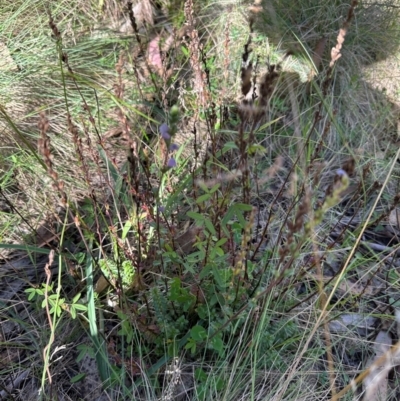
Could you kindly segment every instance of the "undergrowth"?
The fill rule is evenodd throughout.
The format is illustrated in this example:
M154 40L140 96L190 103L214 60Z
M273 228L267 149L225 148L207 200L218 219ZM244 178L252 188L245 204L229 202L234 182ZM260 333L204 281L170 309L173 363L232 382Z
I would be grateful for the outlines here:
M393 323L397 301L398 205L396 108L383 95L364 83L361 68L398 51L397 1L375 4L367 2L257 2L253 4L143 0L132 5L105 1L91 4L31 2L37 18L33 19L25 4L6 2L1 7L0 42L6 44L9 69L1 69L0 111L2 135L0 240L6 267L1 281L12 290L1 293L2 357L8 364L0 363L3 399L26 399L28 392L41 399L251 400L361 399L362 387L352 393L347 386L364 367L374 332ZM343 315L375 322L361 332L360 324L349 324L347 330L337 329ZM14 250L30 255L27 266L16 268ZM396 399L396 372L391 376L392 399ZM348 352L345 341L353 341L354 352Z

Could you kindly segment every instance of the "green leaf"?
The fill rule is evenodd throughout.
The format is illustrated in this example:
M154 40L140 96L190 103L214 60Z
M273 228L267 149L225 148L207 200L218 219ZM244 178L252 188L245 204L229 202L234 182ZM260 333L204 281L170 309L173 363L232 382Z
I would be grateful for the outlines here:
M261 145L254 144L254 145L249 146L248 150L248 154L252 155L257 153L258 152L260 154L264 154L266 151L265 147L264 147Z
M248 204L238 203L237 202L234 206L233 204L235 211L236 209L238 210L248 212L252 211L253 208L254 207Z
M28 294L29 294L28 296L28 300L30 301L35 298L36 294L37 294L36 291L38 289L34 288L29 288L24 291Z
M223 356L224 352L224 344L220 334L212 338L210 344L213 349L218 352L220 356Z
M76 319L76 310L72 304L70 307L70 312L72 319Z
M78 374L72 377L70 381L72 383L76 383L82 380L86 375L86 373L81 373L79 374Z
M280 117L276 119L268 122L265 124L259 127L256 132L259 132L272 125L273 124L274 124L279 121L279 120L283 118L284 117ZM261 39L264 40L266 39Z
M201 280L208 276L209 274L212 270L212 266L209 264L207 264L201 271L199 275L199 279Z
M205 305L199 305L196 309L196 311L198 315L200 318L201 319L205 320L209 318L210 312L207 306Z
M206 382L208 378L208 376L204 370L200 368L196 368L194 374L196 381L202 382Z
M86 257L86 253L84 252L79 252L75 254L74 253L74 258L75 258L77 263L80 264L84 262Z
M0 243L0 249L13 249L25 251L29 253L33 253L48 254L50 253L51 249L41 248L36 247L27 245L11 244L6 244Z
M191 338L189 338L187 343L184 348L188 350L191 350L192 355L194 355L196 351L196 342Z
M186 263L184 263L184 272L185 274L189 272L190 273L194 275L197 274L195 268L195 264L197 260L196 261L198 255L193 256L193 254L189 254L187 258ZM198 252L195 253L198 254Z
M224 251L219 247L214 247L211 252L210 257L212 260L217 256L219 256L220 257L224 255Z
M171 280L171 286L169 300L172 301L176 301L178 300L180 295L181 295L181 280L177 277L176 277Z
M203 222L205 218L202 214L190 211L188 213L187 211L187 216L191 218L197 222L203 223Z
M197 325L193 327L190 332L192 337L194 341L199 342L200 342L206 339L207 337L207 332L202 326L198 325Z
M216 247L220 247L225 244L228 240L227 238L221 238L215 245Z
M80 298L81 297L81 293L77 293L79 294L76 294L72 301L73 304L77 303L77 302Z
M227 150L238 149L238 148L235 142L228 142L224 144L223 150L224 154Z
M196 203L199 204L205 202L210 199L212 195L207 193L208 194L204 194L197 198Z
M214 193L216 191L220 188L221 184L219 183L218 183L214 185L209 191L210 194Z
M125 224L123 228L122 234L121 237L123 241L126 237L128 233L132 226L132 223L129 219Z
M59 315L59 313L57 305L53 305L50 310L49 313L52 314L56 313L57 318Z
M225 383L224 379L221 377L217 378L217 379L215 383L215 387L217 391L219 391L223 390Z
M216 235L216 231L212 223L209 219L205 218L204 217L204 222L206 227L208 230L212 235Z
M92 341L96 351L95 356L98 369L102 381L106 383L110 376L110 370L107 355L107 350L105 342L99 334L99 328L97 322L95 303L95 299L94 282L93 278L94 274L93 267L93 260L91 254L88 253L86 261L86 266L85 270L88 305L88 313L89 327ZM92 244L90 242L90 249L92 248Z
M73 305L76 310L81 311L85 311L83 312L87 311L87 307L86 305L78 304L79 303Z
M185 290L179 298L178 300L180 304L181 304L184 311L187 312L194 304L196 300L196 297L192 294Z
M218 266L213 266L213 268L212 269L214 278L219 286L219 287L224 288L226 288L227 282L226 280L221 273L221 272Z
M233 205L229 207L229 208L226 212L224 217L222 218L221 225L227 237L229 236L229 232L226 227L226 226L230 220L234 217L235 213L235 205Z
M95 354L93 349L92 347L85 344L81 344L77 346L77 348L79 351L79 353L77 357L76 362L79 363L85 356L87 354L92 358L94 358Z
M189 53L188 49L184 46L181 46L181 50L183 54L187 57L189 57Z

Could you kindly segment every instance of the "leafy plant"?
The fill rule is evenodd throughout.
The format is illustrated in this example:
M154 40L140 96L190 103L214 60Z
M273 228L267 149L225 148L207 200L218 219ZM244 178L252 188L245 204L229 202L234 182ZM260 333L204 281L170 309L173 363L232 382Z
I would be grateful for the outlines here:
M232 5L189 1L157 1L157 13L149 1L136 2L123 11L113 2L38 4L7 2L0 7L5 44L21 70L0 74L8 105L0 108L4 144L0 193L9 211L0 215L0 235L22 238L22 244L0 244L1 249L30 251L33 262L37 254L59 255L59 270L55 280L47 267L23 276L17 268L10 268L0 277L7 284L11 277L22 283L28 303L41 305L31 313L11 312L11 302L0 312L2 321L12 321L29 336L43 318L49 325L50 339L42 354L37 352L37 366L42 366L42 398L78 399L70 383L88 383L80 368L83 359L92 359L101 379L95 385L116 399L194 399L307 399L310 386L334 399L349 378L347 364L358 353L346 354L346 340L357 337L355 332L333 333L330 322L342 313L367 314L376 307L371 283L386 282L385 293L380 295L379 305L396 306L397 277L392 268L396 263L394 218L400 199L396 194L396 152L389 134L391 104L361 79L359 67L394 51L400 42L394 26L398 9L392 4L325 2L270 2ZM54 393L61 375L50 357L55 338L60 342L82 342L73 356L76 371L61 395ZM14 100L27 107L19 117L10 100ZM19 334L4 336L5 345L19 340ZM35 246L27 244L28 237L20 233L33 232ZM354 340L369 347L370 337ZM84 398L99 398L93 392Z

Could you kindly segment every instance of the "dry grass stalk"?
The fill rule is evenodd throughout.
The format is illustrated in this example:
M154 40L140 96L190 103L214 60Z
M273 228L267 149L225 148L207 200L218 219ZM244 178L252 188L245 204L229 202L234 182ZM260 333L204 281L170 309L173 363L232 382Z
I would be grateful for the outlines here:
M210 96L206 85L207 77L201 66L200 56L203 47L200 41L196 27L196 21L194 17L194 9L193 0L186 0L184 9L187 29L187 35L189 38L188 46L190 54L190 63L194 73L194 77L193 81L194 87L194 91L197 95L198 103L200 107L205 108L209 104Z
M241 80L241 89L243 97L246 98L252 86L253 65L249 58L251 51L250 47L251 43L251 37L250 35L248 41L244 47L244 52L242 56Z
M269 102L274 91L277 80L279 76L279 71L278 73L279 65L268 65L268 72L262 77L259 90L260 100L259 104L262 108L268 106Z
M142 52L143 52L143 46L140 35L139 34L138 26L136 22L136 19L134 11L132 2L128 2L128 9L129 19L134 33L137 41Z
M333 69L334 66L341 56L341 50L348 30L351 22L354 16L354 10L358 4L358 0L353 0L349 8L346 20L344 22L338 33L336 46L331 49L331 58L326 77L322 85L323 90L323 94L326 95L330 81L331 81Z
M225 100L227 91L227 87L229 84L229 74L230 52L230 30L231 22L228 13L228 18L226 24L225 30L224 49L224 60L223 64L224 70L223 76L224 84L221 91L221 103L222 105Z
M251 240L251 235L254 224L255 217L256 211L254 207L249 215L248 222L244 230L242 239L241 248L240 252L237 258L233 271L234 276L241 274L242 279L248 280L248 263L249 257L248 259L249 250L247 245Z
M349 9L347 17L342 27L339 31L339 33L337 39L337 43L335 47L331 49L331 61L329 65L330 68L334 68L333 67L336 62L341 56L341 51L350 23L354 16L354 10L355 8L358 4L358 0L353 0Z
M40 114L40 119L38 125L40 132L41 136L38 141L38 152L42 155L45 164L47 168L47 173L53 182L53 189L57 191L59 195L60 201L61 206L65 208L67 205L67 196L64 190L64 182L60 180L57 173L54 169L52 160L54 156L51 154L50 143L50 139L47 133L49 127L49 123L43 111Z
M68 112L67 119L68 129L71 135L72 135L72 139L75 147L76 153L81 164L81 166L87 185L90 185L90 182L89 169L86 162L84 155L82 140L79 136L77 127L76 126L72 121L71 115Z

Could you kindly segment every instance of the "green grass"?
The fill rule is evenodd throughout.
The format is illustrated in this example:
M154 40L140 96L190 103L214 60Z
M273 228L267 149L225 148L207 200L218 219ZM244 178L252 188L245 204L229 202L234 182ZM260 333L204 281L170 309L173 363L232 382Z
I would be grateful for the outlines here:
M398 340L392 306L397 304L397 225L392 213L398 209L397 124L396 107L368 78L374 63L396 55L399 44L397 1L385 2L379 6L360 1L343 43L342 57L329 69L330 53L350 6L339 1L265 2L263 11L255 13L251 32L246 5L241 2L197 2L194 7L195 29L185 38L169 36L191 18L182 2L161 1L156 26L139 27L139 32L117 32L126 9L114 2L66 2L29 1L0 5L0 41L9 50L9 68L0 68L0 207L0 250L6 264L0 275L4 292L0 292L1 356L1 397L26 400L29 393L40 399L94 399L106 391L114 400L281 400L332 399L362 371L372 351L377 329L387 330ZM259 98L244 103L241 90L248 79L241 71L243 55L252 60L259 87ZM341 315L375 319L375 327L334 330ZM150 66L159 55L148 56L149 45L160 34L160 44L173 43L161 57L163 74ZM327 41L318 64L313 54L322 36ZM362 399L362 386L355 393L345 390L344 400ZM388 382L393 400L398 380L395 370ZM52 248L56 254L50 273L43 270Z

